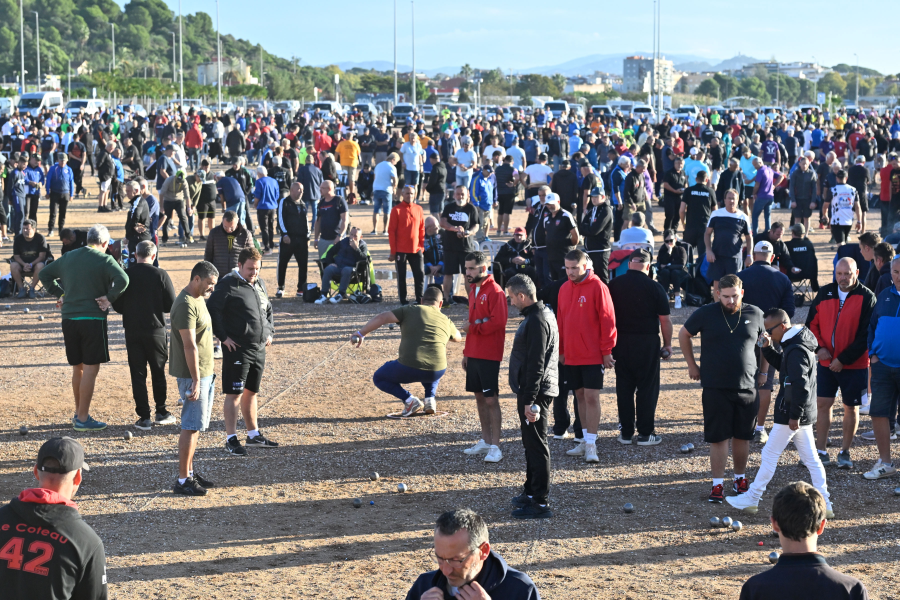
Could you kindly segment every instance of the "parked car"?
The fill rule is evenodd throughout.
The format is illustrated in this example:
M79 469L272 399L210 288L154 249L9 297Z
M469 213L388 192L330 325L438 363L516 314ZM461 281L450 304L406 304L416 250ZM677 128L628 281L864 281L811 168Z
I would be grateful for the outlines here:
M32 116L39 116L46 108L58 112L63 110L63 97L61 92L48 91L46 92L37 92L22 94L19 99L18 108L20 113L28 113Z
M417 107L417 111L425 118L432 119L436 118L439 114L438 110L436 106L432 104L422 104Z

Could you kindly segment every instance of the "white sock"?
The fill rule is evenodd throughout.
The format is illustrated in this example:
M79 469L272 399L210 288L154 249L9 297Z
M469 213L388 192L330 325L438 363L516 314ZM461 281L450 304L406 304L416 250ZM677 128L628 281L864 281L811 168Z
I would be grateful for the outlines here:
M585 437L584 437L586 445L587 444L596 444L597 434L588 433L584 433Z
M226 434L226 442L232 438L236 438L237 437L236 434Z
M190 470L188 473L188 477L193 477L194 474L193 470Z
M583 440L586 439L588 434L586 429L582 429L583 434L582 437Z
M722 485L724 484L724 479L722 478L713 478L713 486Z
M250 439L252 439L260 435L259 431L256 429L252 430L248 430L247 434Z
M183 485L185 482L187 478L184 479L180 478L179 477L178 481L180 485Z
M765 429L764 425L757 425L756 427L756 431L762 431Z
M736 481L745 477L744 474L734 474L734 480Z

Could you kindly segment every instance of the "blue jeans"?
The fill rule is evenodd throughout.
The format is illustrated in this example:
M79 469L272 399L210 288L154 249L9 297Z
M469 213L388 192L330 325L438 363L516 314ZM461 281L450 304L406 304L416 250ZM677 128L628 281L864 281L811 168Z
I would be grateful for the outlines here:
M383 214L386 220L389 216L392 207L392 195L390 191L384 190L377 190L373 192L373 200L374 210L373 214L377 216L380 210Z
M226 206L226 210L235 212L242 226L247 227L245 216L245 209L246 203L242 201L242 202L228 206Z
M373 374L373 383L382 391L392 395L404 402L413 394L403 388L400 384L421 383L424 389L424 398L431 398L435 397L440 380L446 371L446 369L438 371L427 371L405 366L394 360L386 363Z
M181 430L196 431L205 431L209 425L211 410L215 396L214 387L216 376L212 374L199 380L199 394L197 400L192 401L187 399L193 383L191 378L176 378L180 396L184 403L181 415Z
M317 218L318 205L318 201L314 200L306 200L307 211L312 215L312 223L310 227L310 231L311 233L314 229Z
M418 183L421 174L417 171L405 170L404 176L405 178L405 185L416 187Z
M468 188L471 182L472 176L472 170L461 173L457 170L456 181L456 186L462 186Z
M333 263L324 268L323 272L322 293L325 294L331 289L330 285L332 281L340 280L338 293L342 296L344 296L349 285L351 277L355 270L355 267L342 267Z
M764 219L765 231L769 231L771 224L771 208L775 198L757 198L753 208L752 217L752 233L754 236L757 232L758 221L760 213L764 213Z
M199 160L200 148L186 148L188 167L192 170L196 170L199 166Z
M551 157L551 159L552 169L554 173L558 171L560 167L560 165L562 158L560 155L555 155Z
M546 248L539 248L534 251L534 265L542 287L551 284L550 269L550 265Z

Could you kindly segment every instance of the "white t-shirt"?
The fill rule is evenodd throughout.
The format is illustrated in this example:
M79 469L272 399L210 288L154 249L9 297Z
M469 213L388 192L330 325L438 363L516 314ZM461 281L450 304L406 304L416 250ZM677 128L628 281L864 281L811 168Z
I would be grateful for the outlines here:
M492 159L494 151L498 151L501 152L501 158L506 156L506 149L502 146L486 146L483 152L483 156L488 159Z
M832 188L831 210L832 212L831 225L850 226L853 224L854 214L854 209L858 201L858 193L855 188L846 184L840 184Z
M383 161L374 167L374 174L373 191L387 191L391 189L393 184L392 178L397 178L397 172L395 167L389 161Z
M545 184L549 184L549 178L553 173L552 169L545 164L535 163L527 166L525 169L525 173L529 178L529 185Z
M407 171L419 171L421 167L420 166L418 157L424 154L424 150L421 146L406 142L401 146L401 154L403 159L404 167Z
M477 163L478 157L475 151L470 149L468 151L461 149L454 154L458 164L464 166L469 167L473 166Z
M506 151L507 155L512 156L513 158L513 166L516 170L521 171L523 170L525 159L525 153L520 147L516 146L512 146Z
M850 292L849 290L846 292L841 291L839 287L838 289L838 293L839 297L840 305L842 307L844 303Z

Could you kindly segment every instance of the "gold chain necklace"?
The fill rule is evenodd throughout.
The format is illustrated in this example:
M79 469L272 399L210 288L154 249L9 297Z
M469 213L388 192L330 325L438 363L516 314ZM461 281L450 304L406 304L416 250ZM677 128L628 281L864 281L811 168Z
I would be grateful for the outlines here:
M734 328L732 328L727 320L724 309L724 307L720 302L720 307L722 311L723 317L729 330L729 333L733 333L737 329L740 324L741 313L742 307L738 309L737 313L738 315L738 319Z

